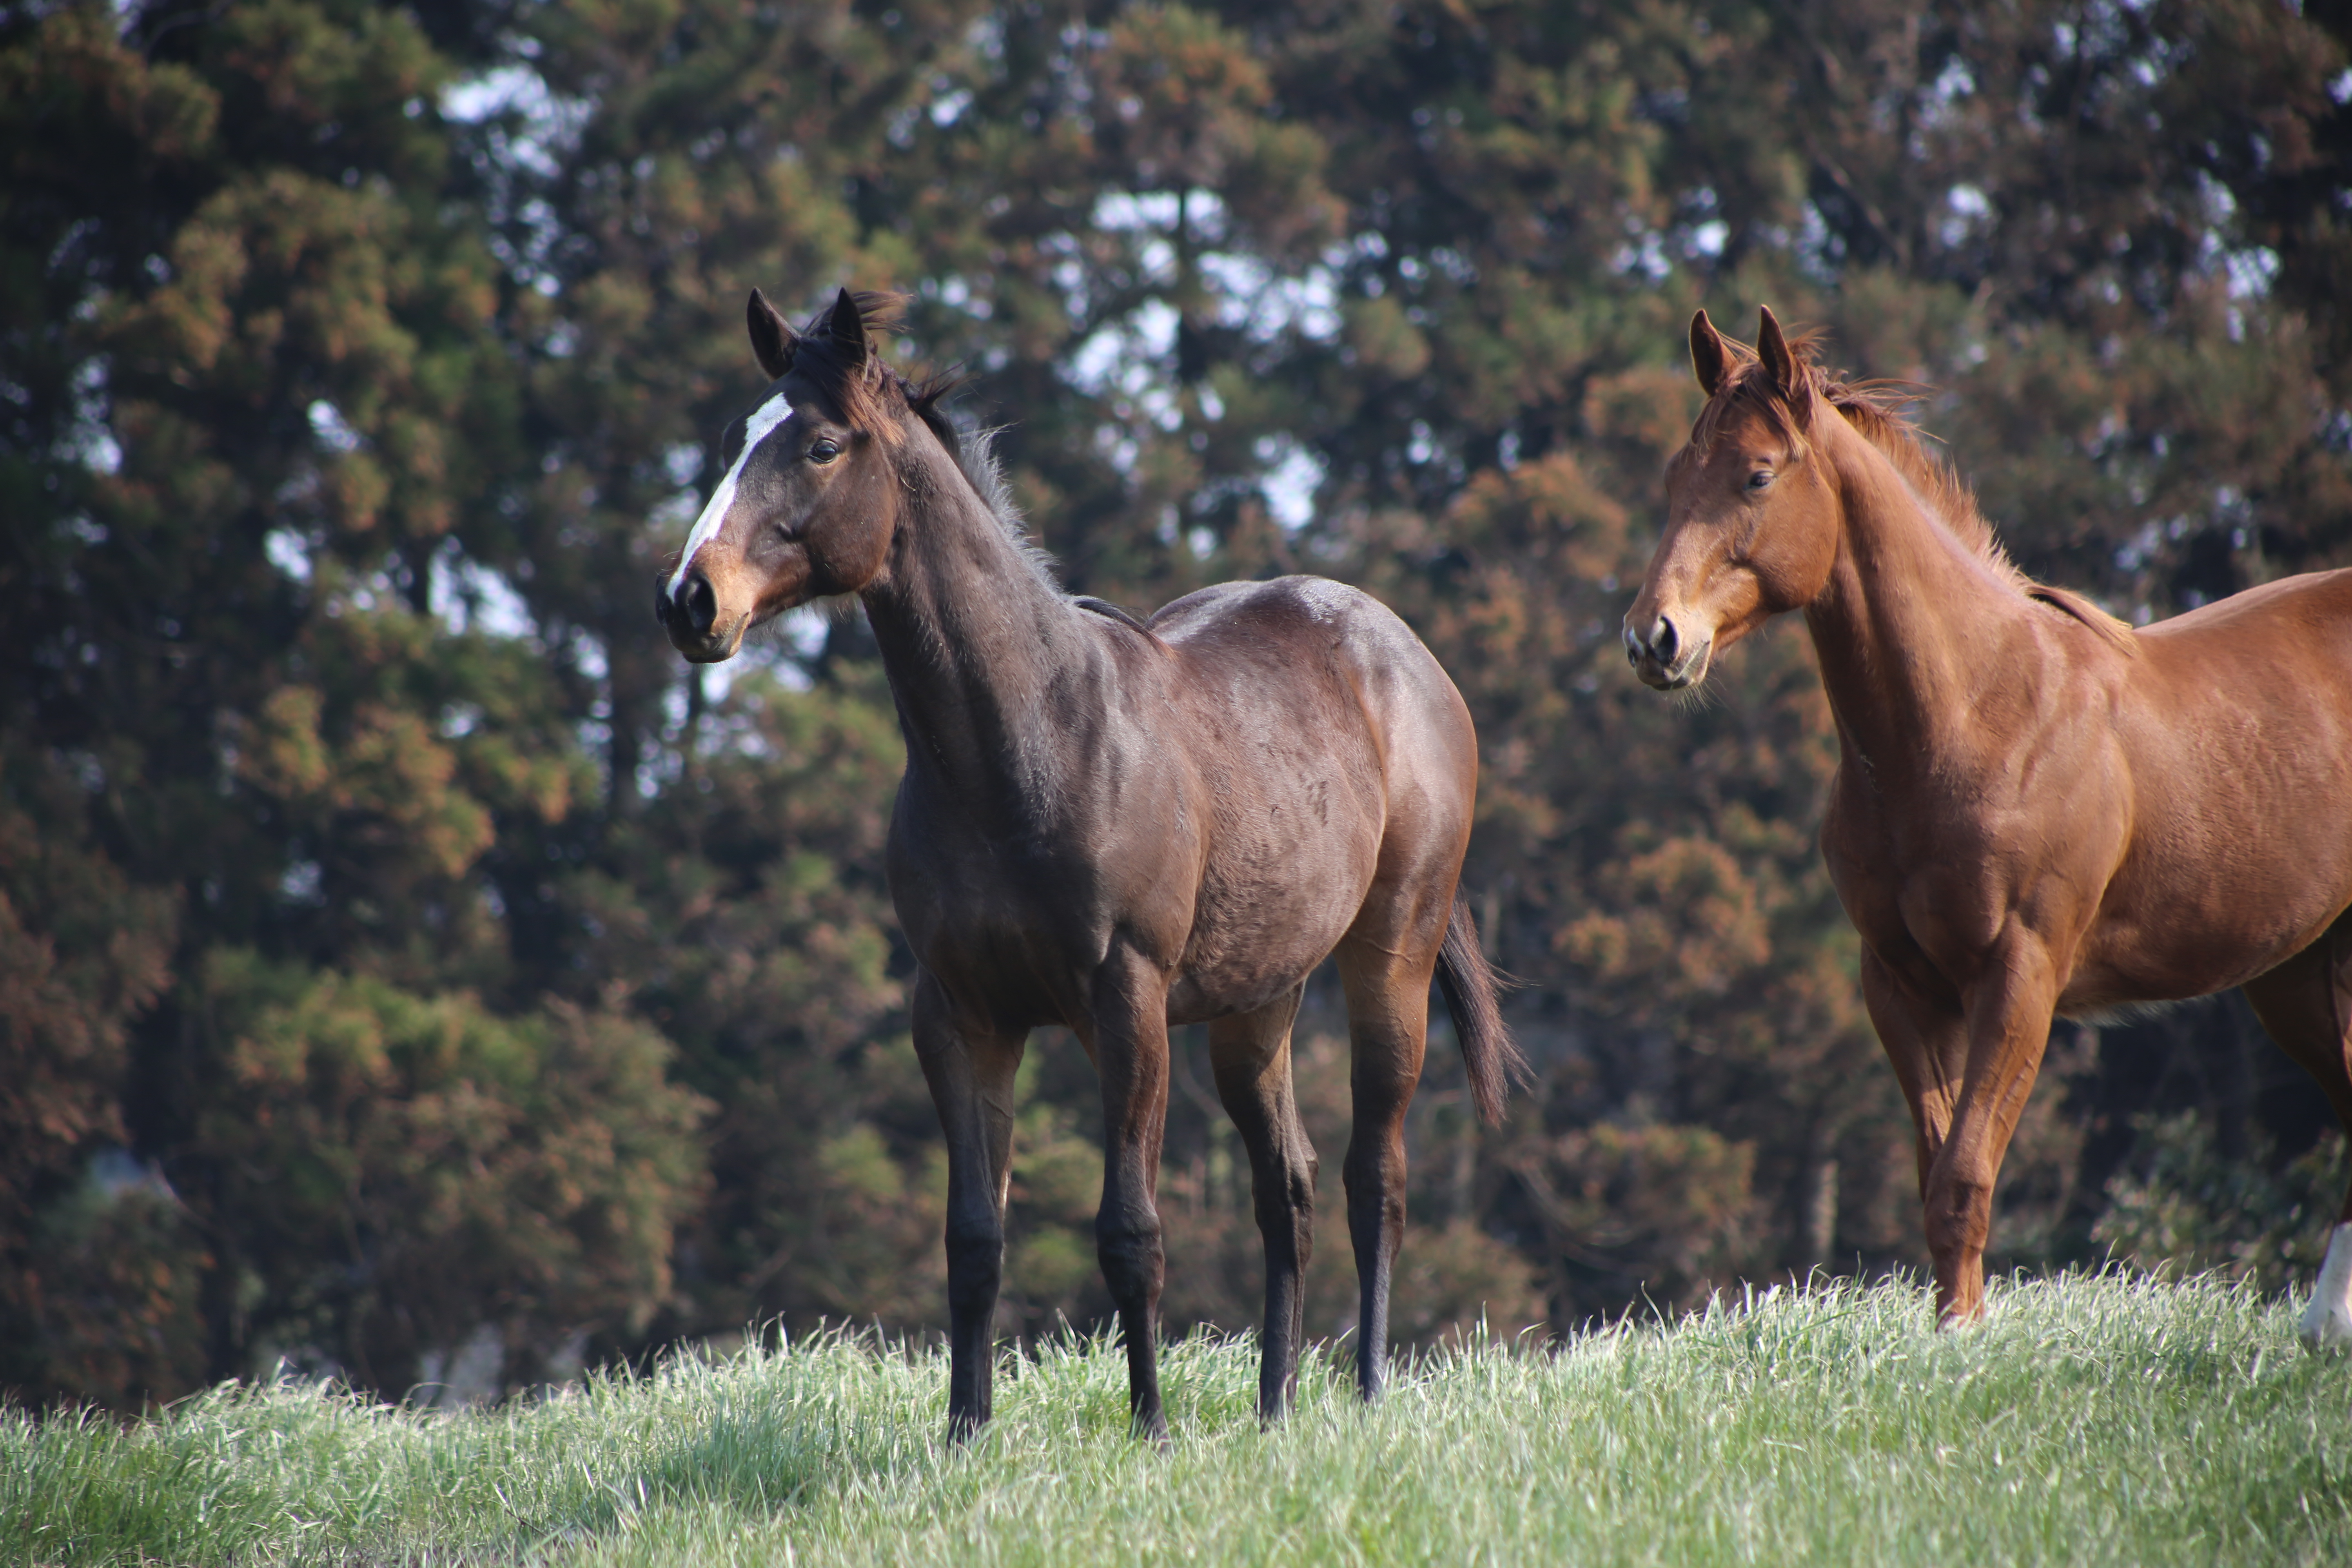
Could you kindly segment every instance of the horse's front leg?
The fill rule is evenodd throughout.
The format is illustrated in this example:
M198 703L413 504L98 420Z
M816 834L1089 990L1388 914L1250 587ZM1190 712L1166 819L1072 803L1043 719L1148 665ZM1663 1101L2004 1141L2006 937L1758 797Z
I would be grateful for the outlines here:
M1129 1367L1131 1419L1136 1435L1164 1442L1168 1433L1157 1372L1156 1347L1159 1309L1164 1277L1162 1226L1156 1209L1157 1178L1165 1128L1169 1076L1169 1047L1166 1017L1168 977L1124 943L1115 943L1093 985L1093 1042L1105 1110L1105 1180L1097 1225L1099 1262L1120 1323Z
M1948 1134L1954 1103L1964 1077L1967 1056L1967 1021L1956 999L1946 1005L1922 998L1905 984L1866 945L1860 959L1862 991L1874 1028L1897 1078L1914 1121L1916 1183L1924 1203L1930 1173Z
M992 1020L961 1016L936 979L927 971L919 973L911 1009L914 1042L949 1148L949 1195L945 1232L950 1315L950 1437L958 1440L970 1436L992 1415L993 1316L1001 1289L1015 1077L1025 1046L1025 1031L1002 1029Z
M1930 1162L1923 1192L1927 1241L1935 1262L1939 1323L1958 1327L1978 1321L1983 1314L1983 1257L2000 1166L2033 1086L2045 1051L2060 986L2059 965L2040 937L2012 921L1975 984L1963 991L1968 1053L1946 1136Z

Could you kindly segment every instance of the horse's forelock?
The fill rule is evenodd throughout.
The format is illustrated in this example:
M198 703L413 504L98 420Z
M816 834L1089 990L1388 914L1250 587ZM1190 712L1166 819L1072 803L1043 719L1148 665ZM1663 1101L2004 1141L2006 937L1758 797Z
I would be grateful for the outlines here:
M1801 382L1794 395L1807 405L1801 415L1750 346L1722 337L1727 362L1725 374L1694 425L1688 445L1669 462L1670 474L1701 460L1743 414L1758 415L1800 454L1809 448L1803 434L1823 407L1834 411L1899 468L1947 522L1989 557L2012 571L1969 489L1937 457L1927 450L1901 411L1919 395L1907 383L1851 380L1826 372L1818 361L1823 333L1810 328L1787 341Z
M1817 330L1806 330L1787 340L1801 378L1797 397L1811 405L1801 411L1778 385L1752 347L1719 334L1727 364L1721 380L1696 420L1686 447L1669 463L1672 470L1703 459L1740 415L1752 413L1765 419L1779 437L1801 453L1809 448L1804 433L1815 406L1828 399L1834 384L1817 363L1817 349L1823 335Z
M911 405L905 381L880 356L880 340L896 329L903 309L904 296L869 289L853 295L866 337L866 352L858 364L851 364L847 349L831 335L831 310L818 310L793 343L793 369L814 383L853 427L869 432L887 447L896 447L903 439L902 416Z

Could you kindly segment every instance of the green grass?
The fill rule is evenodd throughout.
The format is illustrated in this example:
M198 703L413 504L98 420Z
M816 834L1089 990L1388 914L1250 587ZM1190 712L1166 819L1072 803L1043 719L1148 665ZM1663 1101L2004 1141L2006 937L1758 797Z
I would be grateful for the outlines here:
M944 1362L835 1336L715 1363L683 1360L650 1378L600 1380L564 1396L470 1415L412 1415L310 1386L216 1390L128 1428L96 1419L0 1417L0 1556L12 1563L2227 1563L2352 1561L2352 1363L2302 1352L2286 1307L2215 1283L2158 1284L2111 1275L1998 1287L1989 1323L1969 1333L1936 1335L1925 1295L1901 1284L1776 1293L1665 1328L1620 1328L1549 1352L1494 1343L1432 1355L1404 1369L1381 1409L1359 1410L1330 1356L1315 1359L1296 1418L1267 1434L1253 1417L1254 1345L1196 1339L1171 1348L1163 1364L1176 1439L1164 1452L1127 1438L1123 1356L1091 1343L1005 1363L992 1429L969 1449L943 1445Z

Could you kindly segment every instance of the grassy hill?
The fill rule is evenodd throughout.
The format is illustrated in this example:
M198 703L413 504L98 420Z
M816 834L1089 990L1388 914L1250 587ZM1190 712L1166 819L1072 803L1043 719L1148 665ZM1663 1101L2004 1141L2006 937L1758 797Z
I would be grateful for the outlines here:
M1171 1348L1165 1365L1174 1445L1160 1452L1127 1439L1123 1358L1108 1346L1080 1343L1008 1365L990 1435L964 1451L942 1446L944 1361L842 1336L592 1384L559 1397L463 1415L403 1413L310 1385L213 1391L126 1429L102 1420L0 1418L0 1557L10 1563L2307 1563L2352 1561L2352 1362L2302 1352L2286 1307L2208 1281L2172 1285L2107 1276L1999 1287L1984 1329L1938 1337L1921 1291L1897 1284L1773 1293L1668 1327L1621 1327L1549 1351L1487 1342L1423 1358L1376 1413L1358 1410L1330 1357L1315 1361L1297 1418L1267 1434L1252 1418L1255 1345L1197 1340Z

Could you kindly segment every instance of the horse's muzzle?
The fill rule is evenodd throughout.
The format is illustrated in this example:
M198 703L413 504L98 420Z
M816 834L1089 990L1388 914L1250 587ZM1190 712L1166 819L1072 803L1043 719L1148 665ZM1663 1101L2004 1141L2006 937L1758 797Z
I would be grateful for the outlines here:
M691 573L672 591L667 584L656 589L655 614L675 647L689 660L699 663L719 662L732 657L740 646L748 616L722 635L719 632L717 595L707 576L699 570Z
M1696 685L1706 677L1712 637L1691 638L1671 617L1660 615L1644 634L1628 621L1622 632L1629 663L1644 684L1660 690L1678 690Z

